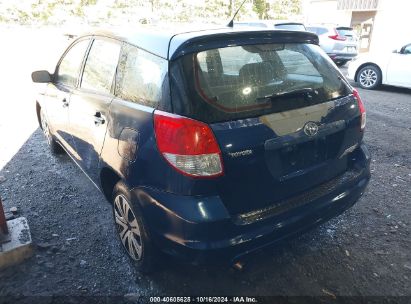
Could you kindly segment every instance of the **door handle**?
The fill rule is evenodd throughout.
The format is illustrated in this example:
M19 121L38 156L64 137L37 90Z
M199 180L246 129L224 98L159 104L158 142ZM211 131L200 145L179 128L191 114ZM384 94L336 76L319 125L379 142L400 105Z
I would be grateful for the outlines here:
M100 113L102 112L96 112L94 116L94 122L96 126L97 126L101 125L105 123L105 117Z
M62 99L63 107L64 108L65 108L69 106L69 103L66 98L64 98Z

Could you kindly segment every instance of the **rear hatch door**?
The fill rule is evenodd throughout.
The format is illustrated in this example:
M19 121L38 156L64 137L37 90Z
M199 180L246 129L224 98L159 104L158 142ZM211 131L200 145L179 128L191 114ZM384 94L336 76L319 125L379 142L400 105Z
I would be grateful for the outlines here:
M278 204L282 201L323 183L341 174L347 170L347 151L353 150L361 136L359 129L358 112L356 101L352 96L348 96L321 104L288 111L265 115L256 118L212 124L212 128L222 149L225 175L219 182L219 193L227 207L232 214L240 214Z
M274 43L220 48L203 51L183 57L177 66L183 68L184 79L174 85L184 89L185 94L174 94L174 100L184 101L179 105L174 104L177 113L209 123L222 151L224 171L224 176L215 181L217 190L226 207L232 215L240 214L278 204L282 201L323 183L347 171L347 153L356 147L362 138L358 106L349 86L327 56L317 45L301 43ZM172 70L175 79L179 79L176 72Z
M340 42L336 42L334 49L337 51L342 51L342 52L351 54L352 53L357 53L358 44L358 40L357 36L353 30L352 28L346 27L337 27L336 31L338 35L345 38L345 40Z

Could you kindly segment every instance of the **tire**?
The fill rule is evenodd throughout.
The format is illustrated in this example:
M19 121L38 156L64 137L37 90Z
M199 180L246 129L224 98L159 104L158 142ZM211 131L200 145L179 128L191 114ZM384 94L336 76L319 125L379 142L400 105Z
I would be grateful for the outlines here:
M133 202L128 187L121 181L115 185L112 196L113 208L113 215L117 233L124 249L137 270L143 273L149 273L155 270L157 263L156 259L159 253L152 243L147 226L144 219L138 202Z
M41 108L40 110L40 121L44 136L46 137L47 143L51 152L56 155L64 153L64 151L62 147L56 142L49 128L49 127L46 116L43 110Z
M364 89L371 89L369 90L376 89L380 84L381 86L382 78L381 71L376 66L372 65L368 65L359 70L359 71L357 75L357 81L360 87Z

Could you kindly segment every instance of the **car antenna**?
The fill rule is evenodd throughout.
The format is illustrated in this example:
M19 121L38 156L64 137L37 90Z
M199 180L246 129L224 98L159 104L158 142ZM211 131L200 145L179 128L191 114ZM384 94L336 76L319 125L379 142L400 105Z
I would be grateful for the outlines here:
M247 0L244 0L234 14L232 18L228 24L227 25L228 27L232 27L233 29L234 25L234 20L237 15L244 4Z

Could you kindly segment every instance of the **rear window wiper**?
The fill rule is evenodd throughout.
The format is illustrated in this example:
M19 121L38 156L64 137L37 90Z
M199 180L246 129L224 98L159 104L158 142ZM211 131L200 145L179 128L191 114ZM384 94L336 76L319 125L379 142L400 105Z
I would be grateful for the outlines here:
M310 99L313 97L312 94L313 93L317 95L318 91L314 89L310 88L303 88L295 90L286 92L277 92L270 95L268 95L261 97L256 98L256 101L265 101L269 100L272 101L278 99L278 98L291 97L304 96L302 97Z

